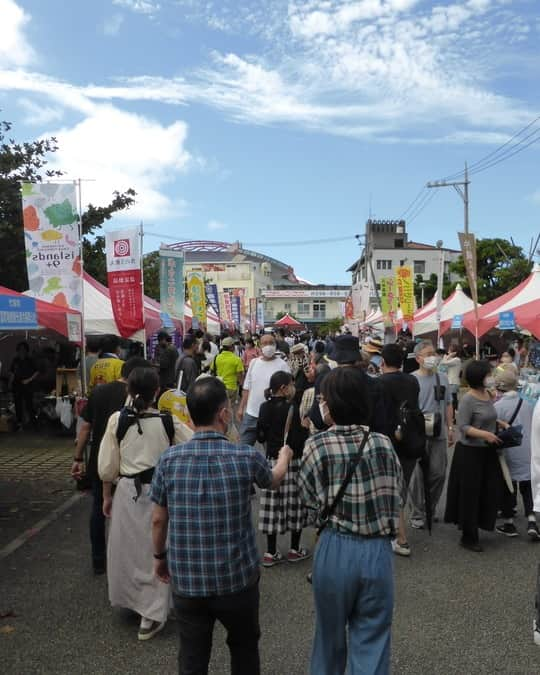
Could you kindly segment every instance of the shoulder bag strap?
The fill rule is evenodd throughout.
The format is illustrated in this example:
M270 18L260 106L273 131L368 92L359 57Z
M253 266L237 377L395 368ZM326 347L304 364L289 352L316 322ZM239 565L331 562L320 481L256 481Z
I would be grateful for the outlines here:
M440 378L438 373L435 373L436 381L436 400L439 404L442 401L441 390Z
M364 436L357 454L350 460L348 470L346 476L330 506L325 506L320 515L321 524L316 533L320 535L328 523L329 520L335 511L341 500L358 466L363 454L365 446L369 438L369 432L364 431Z
M520 399L516 408L510 420L509 419L509 424L511 427L516 418L522 405L523 401L524 400L520 398Z

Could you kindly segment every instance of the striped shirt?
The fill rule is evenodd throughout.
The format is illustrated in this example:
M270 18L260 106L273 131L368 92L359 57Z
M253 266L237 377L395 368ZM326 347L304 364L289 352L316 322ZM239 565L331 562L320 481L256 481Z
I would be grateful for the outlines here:
M403 477L400 463L389 439L382 434L370 433L362 458L342 498L327 526L345 533L366 536L382 536L393 535L397 528L403 493ZM308 439L305 444L304 455L298 478L300 497L305 506L320 513L327 504L331 505L346 476L350 461L357 453L367 427L334 425L330 429Z
M258 575L259 557L251 514L250 488L254 481L260 488L270 488L273 473L267 460L251 446L231 444L225 436L213 431L195 432L191 441L171 448L162 455L155 471L151 489L151 500L167 509L169 518L168 529L169 542L167 559L174 592L179 595L193 597L208 597L234 593L248 586Z

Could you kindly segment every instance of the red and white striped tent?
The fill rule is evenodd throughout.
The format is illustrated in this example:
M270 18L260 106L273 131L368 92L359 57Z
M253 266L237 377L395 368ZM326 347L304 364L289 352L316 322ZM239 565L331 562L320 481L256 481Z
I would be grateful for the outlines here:
M478 312L478 336L480 337L499 325L500 313L510 311L514 313L515 322L517 327L527 330L536 337L540 339L540 265L535 264L531 274L515 288L499 297L483 305ZM463 318L463 326L475 334L475 311L470 311Z
M457 284L455 289L449 297L444 300L441 307L440 328L437 319L437 302L436 295L422 309L417 311L414 316L414 321L413 332L415 336L438 331L442 335L450 329L452 324L453 318L457 315L464 315L473 309L474 305L473 301L469 296L465 294L460 284Z

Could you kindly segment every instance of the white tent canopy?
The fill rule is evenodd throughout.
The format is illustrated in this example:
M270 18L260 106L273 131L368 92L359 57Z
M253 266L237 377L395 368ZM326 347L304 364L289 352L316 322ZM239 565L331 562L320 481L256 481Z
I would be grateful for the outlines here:
M442 303L440 319L441 323L445 321L452 321L453 317L459 315L463 315L473 309L474 304L471 298L464 293L460 284L457 284L454 292ZM430 302L426 304L425 309L433 302L431 309L426 312L420 310L415 316L413 330L414 336L438 331L440 323L437 320L437 308L436 295Z

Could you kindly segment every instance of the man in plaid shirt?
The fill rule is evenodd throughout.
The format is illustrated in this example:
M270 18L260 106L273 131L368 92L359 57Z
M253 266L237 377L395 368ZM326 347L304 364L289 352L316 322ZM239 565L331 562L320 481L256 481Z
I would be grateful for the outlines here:
M348 366L332 370L322 382L319 402L321 418L330 429L307 439L298 479L300 497L305 506L320 513L324 507L332 505L352 465L356 470L322 534L316 551L313 570L313 586L316 614L316 628L311 661L311 675L341 675L349 664L351 672L361 672L373 675L387 675L390 671L390 643L393 606L393 556L390 538L396 532L402 500L403 479L401 466L389 439L382 434L371 432L367 424L371 416L371 397L363 377L356 367ZM367 440L359 457L363 439Z
M233 675L258 675L260 671L258 644L260 633L258 613L259 607L259 556L251 514L250 490L253 482L261 488L277 488L287 471L293 451L287 446L281 448L276 466L272 469L266 459L251 446L231 444L225 436L233 417L225 386L218 378L208 377L195 382L187 392L187 404L196 431L190 442L171 448L163 454L156 468L152 484L151 497L155 504L152 524L156 575L164 582L172 584L180 635L179 674L207 673L211 651L213 627L216 619L225 626L231 657L231 671ZM165 550L168 533L169 549Z

